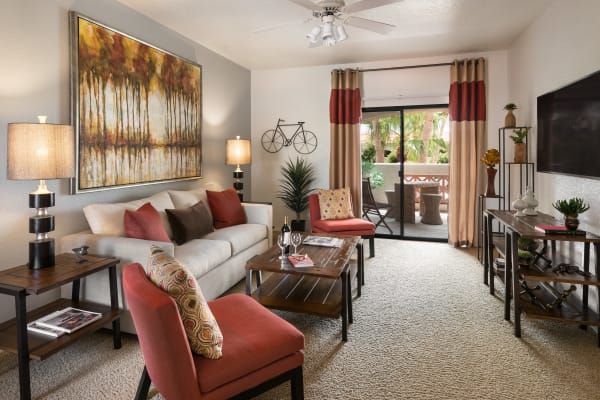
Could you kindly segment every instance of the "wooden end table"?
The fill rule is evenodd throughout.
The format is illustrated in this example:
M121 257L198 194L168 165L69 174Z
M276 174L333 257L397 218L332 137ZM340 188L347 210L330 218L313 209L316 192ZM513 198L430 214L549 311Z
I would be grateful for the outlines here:
M23 265L0 271L0 293L14 296L15 302L16 318L0 324L0 349L15 353L18 357L20 393L20 400L29 400L31 396L29 359L42 360L66 347L75 341L98 330L112 321L114 349L121 348L120 315L117 286L116 267L119 262L116 258L91 255L82 256L83 262L76 254L64 253L56 256L55 266L39 270L31 270L27 265ZM102 313L102 318L72 333L63 335L57 338L28 332L27 323L46 315L69 306L90 311ZM109 269L111 307L79 300L80 290L80 278L105 269ZM26 300L28 295L37 295L62 286L69 283L73 283L71 299L60 299L26 313Z
M265 252L250 259L246 266L246 294L250 295L265 307L334 318L342 317L342 340L346 343L348 323L353 323L351 293L351 280L357 275L357 293L360 297L360 287L362 283L363 267L361 260L362 252L362 240L360 236L339 236L320 234L310 234L310 236L323 236L341 238L343 242L342 247L324 247L301 244L298 252L308 254L314 263L315 267L295 267L286 260L282 263L279 257L282 253L277 245ZM355 248L360 252L356 263L349 260ZM272 272L263 283L261 272ZM256 291L252 291L253 286L252 279L253 274L256 278Z

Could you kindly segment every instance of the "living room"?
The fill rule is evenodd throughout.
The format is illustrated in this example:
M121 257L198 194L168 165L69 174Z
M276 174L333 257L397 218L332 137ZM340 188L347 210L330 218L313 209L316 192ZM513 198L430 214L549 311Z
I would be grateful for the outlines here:
M146 42L202 65L202 91L203 111L202 140L203 152L202 179L70 195L68 180L48 180L48 187L56 193L56 206L51 209L56 218L55 239L88 228L82 208L91 203L127 201L151 195L163 189L185 190L207 183L215 183L222 187L231 187L233 167L225 164L225 141L238 135L253 142L252 166L243 166L245 198L253 201L273 203L273 219L276 229L283 221L283 216L291 214L275 196L280 165L295 152L283 151L275 155L265 153L260 146L260 137L264 131L273 127L278 117L291 121L306 121L306 127L318 135L319 143L315 152L307 157L318 169L316 187L329 187L329 117L330 71L335 68L377 68L452 62L456 59L484 57L488 68L486 81L487 101L487 148L498 146L497 129L504 124L504 105L512 101L520 107L516 112L518 124L532 126L531 148L536 149L536 100L538 96L578 80L600 69L600 53L594 39L600 36L600 29L595 18L600 14L600 2L589 0L540 2L540 11L514 40L499 48L486 48L368 61L277 68L255 69L240 65L224 56L216 53L116 0L10 0L3 3L0 29L5 57L0 67L3 73L0 107L0 128L3 138L0 153L6 159L7 123L34 120L38 114L48 115L48 122L66 124L71 122L69 36L68 11L75 11ZM9 180L3 172L0 177L1 188L0 215L5 227L0 234L0 246L4 255L0 270L23 264L27 259L29 242L32 236L27 230L27 222L32 213L26 198L35 185L30 181ZM558 216L551 204L558 199L576 196L584 198L590 205L590 210L580 216L581 223L589 232L600 233L600 184L597 180L563 175L536 173L536 191L540 211ZM363 92L364 97L394 97L410 82L442 81L433 94L448 94L449 73L446 67L438 69L416 69L394 72L390 75L365 75L365 82L373 87L387 86L391 92ZM10 297L2 296L0 303L0 322L14 317L14 303ZM27 299L31 308L42 305L59 296L57 290ZM563 337L559 337L531 351L540 351L558 344ZM382 84L381 80L399 82L395 88ZM597 351L589 339L585 347L588 352ZM512 2L514 14L519 14L518 2ZM387 240L384 245L392 247L399 242ZM503 333L509 341L515 340L508 331ZM431 90L414 95L431 95ZM403 247L411 256L420 257Z

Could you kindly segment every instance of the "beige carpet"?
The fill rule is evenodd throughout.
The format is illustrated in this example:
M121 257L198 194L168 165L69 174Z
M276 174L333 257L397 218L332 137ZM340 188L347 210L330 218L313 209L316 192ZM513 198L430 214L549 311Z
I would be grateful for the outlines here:
M348 343L341 344L340 321L286 313L280 313L306 334L305 397L311 399L599 399L598 383L600 379L600 350L595 345L595 334L570 325L523 319L523 339L513 337L512 323L502 320L502 300L489 295L481 280L482 268L475 258L445 244L381 240L376 242L377 257L366 262L366 283L362 297L354 302L355 323L350 326ZM122 350L112 351L111 337L103 331L41 362L32 362L32 390L35 399L133 399L143 361L134 338L125 336ZM18 384L15 355L0 353L0 399L18 399ZM289 399L287 385L263 395L261 399Z

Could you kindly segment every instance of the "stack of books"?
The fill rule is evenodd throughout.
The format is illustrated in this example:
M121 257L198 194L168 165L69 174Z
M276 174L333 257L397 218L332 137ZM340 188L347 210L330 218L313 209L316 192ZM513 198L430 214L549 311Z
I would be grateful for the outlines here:
M314 266L314 263L312 259L306 254L294 254L288 256L288 259L293 266L296 267L310 267Z
M571 230L567 229L564 225L559 225L555 226L551 225L536 225L535 230L542 232L546 234L555 234L585 236L587 232L580 230Z
M101 318L103 314L69 307L67 308L54 312L32 322L27 325L28 330L32 332L54 337L58 337L66 333L71 333Z

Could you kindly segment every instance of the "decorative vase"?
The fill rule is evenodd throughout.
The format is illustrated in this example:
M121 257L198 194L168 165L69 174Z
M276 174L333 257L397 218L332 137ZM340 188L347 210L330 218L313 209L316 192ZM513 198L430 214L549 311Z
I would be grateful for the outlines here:
M515 143L514 146L514 162L517 163L525 163L527 159L526 152L526 144L524 143Z
M512 206L516 211L515 216L517 217L521 217L526 216L524 215L523 210L528 207L527 206L526 202L520 198L517 198L517 199L513 201Z
M568 215L566 216L565 217L565 226L568 230L573 231L577 230L577 229L579 225L578 215Z
M537 215L537 211L535 209L538 205L539 203L537 199L536 200L535 195L532 190L528 187L525 194L522 198L522 200L526 202L527 207L526 208L523 212L524 214L529 216L533 216Z
M496 197L495 188L495 178L497 171L496 169L492 167L488 167L487 169L486 167L487 177L487 184L485 196L488 197Z
M512 128L516 127L516 118L512 110L507 110L507 113L505 117L505 122L504 127L507 128Z

